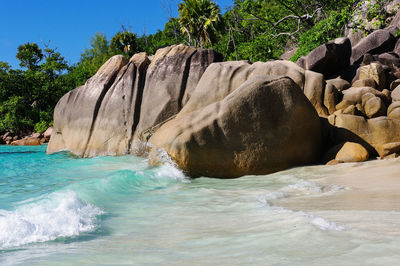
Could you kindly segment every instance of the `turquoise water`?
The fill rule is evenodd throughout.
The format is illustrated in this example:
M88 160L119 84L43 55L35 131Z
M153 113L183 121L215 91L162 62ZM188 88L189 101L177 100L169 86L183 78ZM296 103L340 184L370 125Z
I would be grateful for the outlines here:
M340 193L347 188L336 186L320 186L315 180L324 175L334 175L337 168L306 167L294 169L267 176L252 176L230 180L220 180L205 178L191 180L170 164L149 168L145 159L132 156L83 159L76 158L65 152L49 156L45 154L46 146L34 147L20 147L0 146L0 265L73 265L79 264L108 265L124 264L177 265L216 265L248 264L265 265L302 265L337 264L356 265L397 264L400 260L400 214L396 212L321 210L315 212L295 211L277 206L271 203L275 199L287 197L318 197L325 194Z

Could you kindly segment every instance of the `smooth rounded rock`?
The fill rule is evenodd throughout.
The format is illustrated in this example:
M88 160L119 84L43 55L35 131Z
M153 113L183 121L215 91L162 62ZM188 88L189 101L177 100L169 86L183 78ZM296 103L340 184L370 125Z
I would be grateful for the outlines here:
M294 166L318 161L321 150L321 127L319 118L315 110L301 90L292 79L285 77L254 77L248 80L222 100L218 101L192 112L182 114L160 127L150 139L154 152L159 148L164 149L178 166L190 176L195 177L204 176L224 178L229 178L255 174L268 174Z
M357 143L350 142L346 142L336 155L335 160L336 160L340 162L360 162L367 161L369 157L369 154L367 150L361 145Z

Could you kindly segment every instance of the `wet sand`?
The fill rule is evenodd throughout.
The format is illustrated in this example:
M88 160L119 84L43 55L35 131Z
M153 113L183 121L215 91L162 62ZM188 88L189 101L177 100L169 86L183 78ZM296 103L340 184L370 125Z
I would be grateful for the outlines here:
M330 193L322 193L314 195L303 195L274 200L272 204L292 210L299 211L316 211L339 210L346 211L350 210L375 211L400 211L400 159L392 159L390 160L378 160L361 163L342 164L331 166L319 166L315 171L319 172L319 175L311 175L306 179L323 186L330 186L335 185L344 187L344 189Z

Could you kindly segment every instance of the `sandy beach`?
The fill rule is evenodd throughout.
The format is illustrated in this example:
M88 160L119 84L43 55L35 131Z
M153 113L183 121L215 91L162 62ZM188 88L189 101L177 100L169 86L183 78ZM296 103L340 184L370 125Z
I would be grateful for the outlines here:
M273 201L274 204L286 208L293 210L311 211L326 210L348 210L383 211L400 211L400 159L392 159L390 160L378 160L361 163L355 163L343 164L332 166L325 166L315 167L316 175L311 175L307 177L301 176L307 180L312 181L323 187L337 186L343 188L333 193L324 193L300 195L297 197L287 197Z

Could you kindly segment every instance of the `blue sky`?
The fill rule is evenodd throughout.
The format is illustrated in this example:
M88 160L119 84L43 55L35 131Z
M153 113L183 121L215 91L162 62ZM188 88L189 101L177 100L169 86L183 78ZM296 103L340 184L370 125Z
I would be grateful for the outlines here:
M59 52L71 63L77 62L82 51L89 46L89 39L97 32L102 32L109 38L121 29L121 25L125 25L140 36L144 31L148 34L163 28L165 23L168 19L168 14L162 6L162 0L80 0L58 0L54 1L46 0L0 0L0 61L7 62L14 67L18 67L18 61L15 57L18 45L28 42L35 42L41 45L50 41L50 47L57 47ZM234 0L216 0L223 12ZM171 1L173 14L177 16L177 5L181 0L163 0L167 3Z

